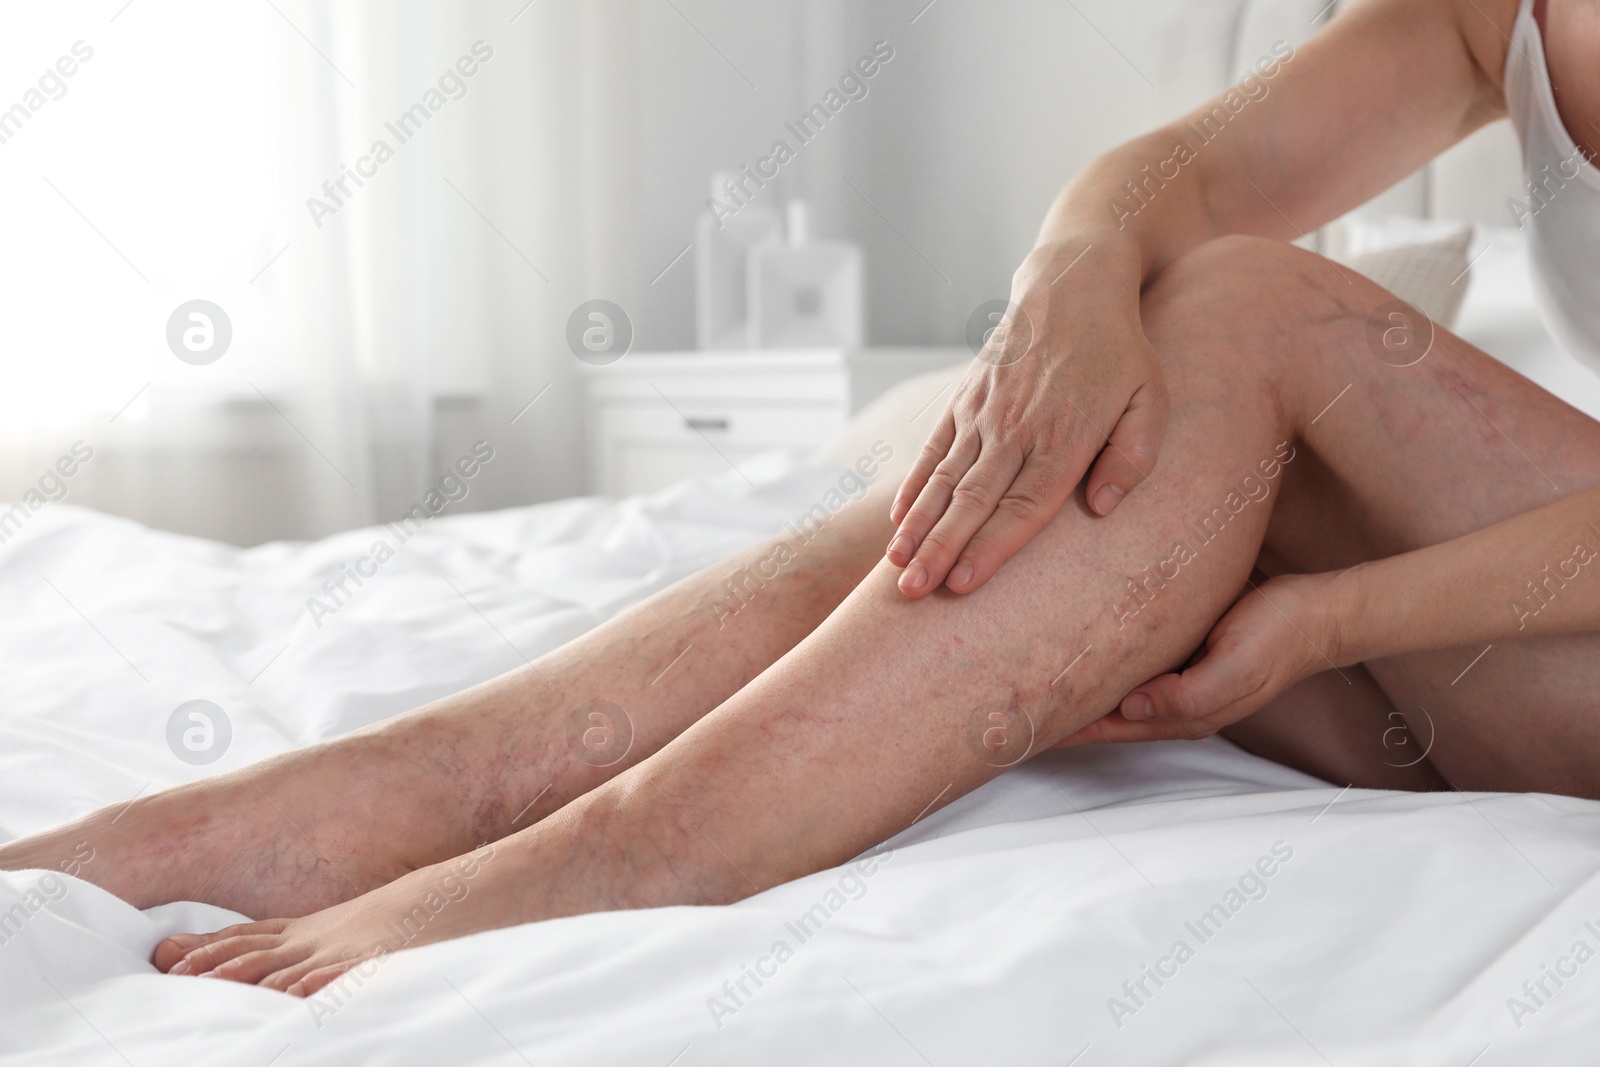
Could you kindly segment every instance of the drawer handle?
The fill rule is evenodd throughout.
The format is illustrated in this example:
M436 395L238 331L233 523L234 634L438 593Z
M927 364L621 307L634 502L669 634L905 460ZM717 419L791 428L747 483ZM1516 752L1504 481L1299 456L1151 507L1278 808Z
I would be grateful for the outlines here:
M685 427L692 430L703 432L707 431L724 432L729 429L730 421L727 417L703 417L685 416L684 421Z

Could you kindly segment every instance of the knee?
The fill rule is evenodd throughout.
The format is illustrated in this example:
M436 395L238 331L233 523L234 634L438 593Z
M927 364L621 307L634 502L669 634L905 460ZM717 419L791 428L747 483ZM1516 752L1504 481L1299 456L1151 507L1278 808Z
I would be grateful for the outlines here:
M1279 240L1239 234L1231 234L1208 241L1181 255L1159 273L1157 284L1190 289L1200 285L1228 288L1248 279L1273 278L1304 283L1328 267L1328 261L1318 254Z
M1339 280L1338 271L1322 256L1281 241L1242 235L1231 235L1211 240L1181 255L1159 273L1142 298L1141 310L1147 334L1155 341L1156 335L1176 332L1191 337L1196 329L1224 328L1235 332L1314 315L1324 315L1343 299L1335 287Z
M1156 354L1175 404L1185 399L1229 397L1234 404L1249 401L1271 416L1282 430L1293 423L1292 411L1300 407L1298 380L1305 375L1305 361L1321 349L1316 336L1341 317L1334 309L1341 294L1331 293L1322 273L1338 279L1320 256L1281 241L1245 236L1226 236L1195 247L1165 267L1141 297L1141 324Z

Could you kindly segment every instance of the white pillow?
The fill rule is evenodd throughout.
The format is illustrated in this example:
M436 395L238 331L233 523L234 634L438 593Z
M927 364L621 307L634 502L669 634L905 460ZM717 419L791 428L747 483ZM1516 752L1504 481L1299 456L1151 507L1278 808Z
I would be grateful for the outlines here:
M1440 326L1452 329L1470 281L1470 250L1473 234L1470 224L1390 216L1345 216L1327 229L1325 253L1329 258L1359 272L1419 310Z

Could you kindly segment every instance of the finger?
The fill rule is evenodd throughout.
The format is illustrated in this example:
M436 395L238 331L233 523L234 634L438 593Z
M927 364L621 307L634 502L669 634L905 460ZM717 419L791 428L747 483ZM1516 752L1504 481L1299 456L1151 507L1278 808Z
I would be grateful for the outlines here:
M902 575L900 584L903 591L912 596L923 595L938 587L946 578L971 539L993 515L996 506L1013 483L1022 465L1021 457L1010 451L996 448L982 453L953 491L943 515L918 547L915 558ZM918 576L913 569L923 567L924 574ZM912 584L920 579L923 584Z
M1197 725L1193 723L1145 722L1131 722L1116 710L1102 717L1092 721L1050 747L1054 749L1066 748L1089 744L1126 743L1138 743L1161 740L1193 739Z
M956 425L953 415L947 410L920 451L914 464L901 483L891 508L890 518L892 523L898 526L910 510L936 467L948 454L956 436ZM906 560L894 561L896 566L904 566Z
M933 471L911 509L902 521L898 532L892 542L891 562L903 553L905 571L900 578L900 587L909 594L922 595L936 587L938 581L929 581L925 563L915 559L928 535L942 519L954 498L956 488L964 479L979 456L981 445L976 435L958 436L947 456Z
M1134 393L1092 470L1086 488L1086 497L1095 513L1108 515L1126 495L1147 478L1156 465L1167 424L1169 404L1163 388L1147 384Z
M1182 723L1217 717L1225 712L1233 716L1226 721L1233 721L1264 703L1264 698L1253 705L1241 707L1263 689L1269 670L1245 650L1211 648L1196 664L1180 673L1161 675L1138 686L1123 699L1119 709L1129 721Z
M902 568L909 563L922 539L937 520L948 500L948 495L977 454L976 438L962 437L956 433L953 417L947 414L951 435L947 441L943 426L930 439L919 456L918 466L931 461L932 467L919 480L915 492L910 494L886 554L891 563ZM902 496L908 491L902 486Z
M1120 714L1114 711L1084 725L1065 738L1049 746L1051 750L1075 747L1087 744L1102 743L1112 739L1105 736L1108 729L1115 728L1107 725L1109 719L1120 719Z
M969 593L986 583L1006 561L1034 537L1060 510L1073 491L1077 478L1068 475L1070 468L1042 452L1035 452L1025 460L1022 468L979 529L968 541L951 570L947 586L957 593Z

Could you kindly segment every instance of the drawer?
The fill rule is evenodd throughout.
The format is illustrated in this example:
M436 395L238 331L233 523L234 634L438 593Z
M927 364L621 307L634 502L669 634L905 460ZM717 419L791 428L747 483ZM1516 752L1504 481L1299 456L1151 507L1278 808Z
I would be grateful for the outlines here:
M586 393L587 475L590 491L615 496L656 490L685 478L727 472L729 466L776 447L814 451L843 429L850 415L900 380L971 358L964 348L876 348L718 352L636 353L611 365L581 367Z
M700 401L663 401L658 397L654 404L601 402L591 409L590 444L590 489L613 497L652 491L688 477L724 472L745 459L778 446L807 450L818 448L843 427L846 418L838 405L729 404Z

